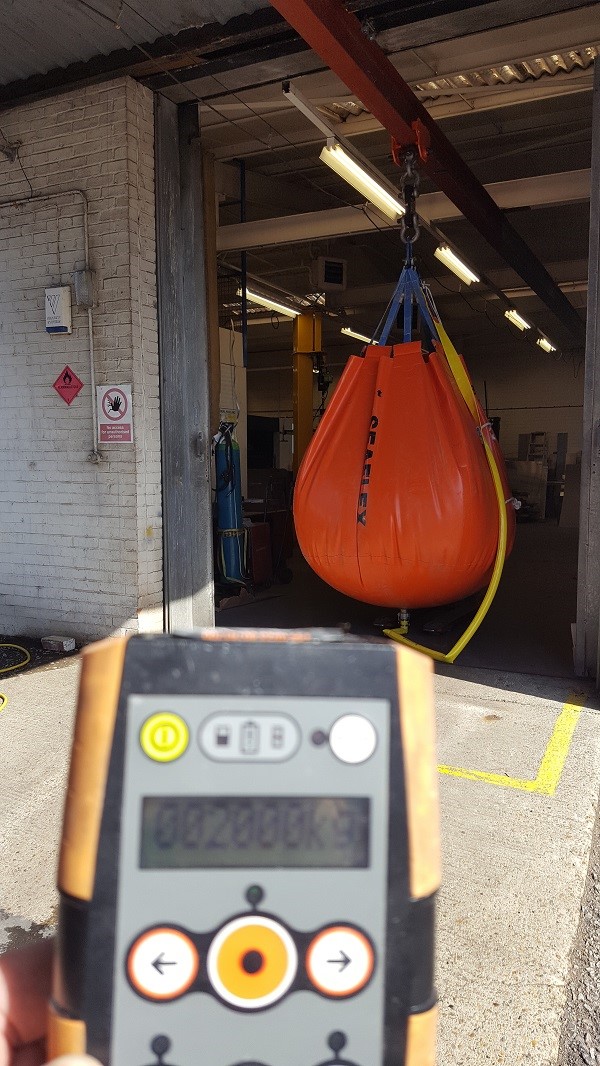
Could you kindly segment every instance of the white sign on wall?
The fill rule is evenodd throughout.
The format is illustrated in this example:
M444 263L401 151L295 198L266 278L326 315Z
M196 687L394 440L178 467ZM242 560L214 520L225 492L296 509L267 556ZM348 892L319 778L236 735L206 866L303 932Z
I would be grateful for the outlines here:
M45 323L46 331L50 333L71 333L72 329L71 310L71 290L69 285L45 289Z
M124 444L133 443L132 392L132 385L115 385L111 386L97 386L98 434L99 444Z

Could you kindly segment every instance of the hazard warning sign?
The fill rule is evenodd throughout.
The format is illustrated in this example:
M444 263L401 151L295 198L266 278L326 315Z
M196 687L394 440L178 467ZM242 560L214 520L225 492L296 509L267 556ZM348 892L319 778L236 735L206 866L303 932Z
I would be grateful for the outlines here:
M97 386L98 430L99 444L125 444L133 442L131 385L120 385L116 386Z
M69 406L79 393L83 387L83 383L71 368L67 365L53 384L53 387Z

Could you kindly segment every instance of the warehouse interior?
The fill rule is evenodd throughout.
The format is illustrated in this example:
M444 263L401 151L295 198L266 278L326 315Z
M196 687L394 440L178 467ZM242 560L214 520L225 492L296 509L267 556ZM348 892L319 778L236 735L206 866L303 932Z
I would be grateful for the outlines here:
M178 590L182 554L169 547L168 521L182 503L170 436L178 410L169 403L183 373L212 437L221 418L237 422L246 522L269 516L273 572L235 583L216 579L217 618L225 624L345 624L364 633L376 632L377 607L339 597L307 571L297 549L290 555L292 485L301 450L295 424L293 322L285 313L263 306L266 296L320 321L309 420L315 428L347 360L363 343L341 333L346 328L369 338L380 320L402 267L405 249L399 221L388 218L319 158L328 141L336 139L351 148L388 187L402 193L402 151L395 160L388 130L273 6L253 0L202 5L176 4L167 18L160 2L139 10L131 3L98 2L60 5L56 18L72 20L73 37L52 33L45 17L5 23L7 45L0 97L8 129L13 109L126 77L154 96L156 112L186 114L188 143L202 146L204 211L197 281L208 286L208 369L196 357L185 368L171 333L160 232L169 228L168 181L161 186L161 163L171 150L157 141L158 312L161 373L164 603L182 603L187 594ZM413 252L452 341L466 360L478 397L493 425L509 468L511 489L521 502L517 542L494 607L464 662L561 674L572 671L573 627L585 590L592 539L579 531L580 473L590 456L591 434L584 435L585 328L588 280L594 65L598 47L597 6L573 0L535 1L524 14L514 0L469 3L441 0L405 4L353 0L344 7L358 18L364 38L391 62L550 277L553 293L545 301L523 280L509 254L502 257L420 167L417 208L422 224ZM209 496L198 487L184 460L195 509L184 535L203 544L185 563L199 609L193 622L212 618ZM446 242L481 279L467 285L433 254ZM200 347L205 313L187 307L184 328ZM12 178L28 153L3 136ZM138 517L158 547L160 516L153 511L151 524ZM516 310L529 326L523 331L505 318L507 307ZM264 300L263 305L243 296L242 277ZM155 627L160 609L154 590L147 600ZM175 627L184 618L166 606L166 625ZM441 647L458 623L451 620L439 638ZM593 674L594 648L582 671ZM595 588L586 614L594 615Z
M331 71L304 71L283 84L270 67L189 82L200 97L212 96L202 107L203 144L215 155L220 226L217 238L221 329L242 330L240 275L243 251L249 287L294 306L322 311L323 356L315 357L314 426L350 353L361 351L361 343L340 334L344 326L369 337L380 319L402 267L404 251L399 225L386 219L319 159L327 134L291 102L296 91L396 189L403 169L393 161L389 135ZM460 659L466 664L561 675L572 673L572 624L575 620L584 377L582 345L424 175L416 207L435 232L423 227L415 251L418 268L431 290L447 331L467 362L477 392L499 436L513 491L522 504L513 558L508 561L498 598L482 630ZM595 8L543 12L520 23L493 22L499 6L485 6L400 26L373 22L374 37L555 280L585 322L587 290L593 62L597 37ZM236 380L245 379L245 403L248 415L249 513L283 506L276 468L293 470L293 320L248 300L247 373L238 367ZM337 595L312 576L297 551L292 567L299 579L258 591L254 602L224 595L223 624L346 624L367 634L383 612ZM442 235L485 280L467 286L433 256ZM327 259L343 261L347 278L343 291L318 291L319 270ZM533 328L522 331L505 320L499 289ZM446 637L428 637L440 649L460 628L460 619L446 627ZM357 232L338 233L341 214L347 227L355 216ZM557 350L547 352L537 344L541 335ZM181 99L181 89L163 90ZM265 454L273 479L264 471ZM422 637L420 616L413 621Z

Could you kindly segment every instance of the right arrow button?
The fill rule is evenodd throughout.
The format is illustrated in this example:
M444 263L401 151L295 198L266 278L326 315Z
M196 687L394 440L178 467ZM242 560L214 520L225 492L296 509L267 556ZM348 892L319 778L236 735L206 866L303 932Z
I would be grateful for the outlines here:
M373 946L365 933L352 926L339 925L328 927L317 934L310 944L306 956L306 969L309 979L317 990L326 996L336 998L352 996L364 988L372 976L375 959Z

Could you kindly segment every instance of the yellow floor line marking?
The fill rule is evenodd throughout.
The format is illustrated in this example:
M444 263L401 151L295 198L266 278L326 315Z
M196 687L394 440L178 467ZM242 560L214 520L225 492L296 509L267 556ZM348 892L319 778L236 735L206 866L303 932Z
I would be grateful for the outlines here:
M575 729L586 699L586 693L571 693L568 698L557 720L541 761L536 778L532 780L513 778L507 775L442 765L438 766L439 773L475 781L481 781L497 786L546 795L553 795L559 783Z

